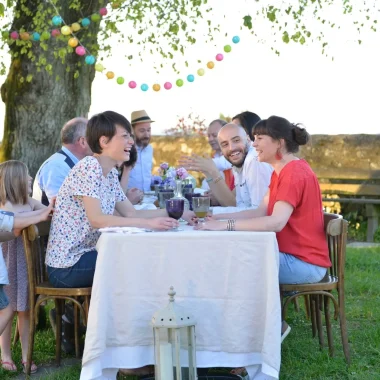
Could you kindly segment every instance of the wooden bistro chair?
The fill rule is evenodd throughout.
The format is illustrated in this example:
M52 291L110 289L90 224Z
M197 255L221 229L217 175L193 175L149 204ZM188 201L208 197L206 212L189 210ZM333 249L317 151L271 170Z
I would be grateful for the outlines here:
M331 300L334 306L334 320L339 317L343 350L347 363L350 363L350 358L345 310L344 275L348 222L338 215L326 213L324 215L324 223L329 252L329 254L332 264L323 280L318 283L308 284L286 284L280 285L281 295L284 292L297 292L290 296L283 302L282 315L282 320L286 320L287 309L290 302L301 296L305 296L305 303L309 303L307 306L307 311L311 317L313 337L318 333L320 347L324 346L321 316L321 312L324 311L325 317L327 337L330 355L334 355L333 337L330 316L329 301ZM333 289L337 291L337 297L332 294Z
M61 354L62 315L64 312L64 305L66 300L73 302L74 306L75 340L75 347L76 357L80 358L79 345L79 309L82 314L84 324L86 325L87 321L89 305L89 300L91 293L91 287L85 288L54 288L48 281L47 273L45 263L45 258L46 244L50 229L50 221L40 223L37 225L32 225L22 231L24 248L26 257L28 275L29 293L30 326L29 339L29 345L26 369L26 374L30 375L33 352L35 330L38 320L39 306L47 300L54 299L56 311L56 365L60 366ZM84 306L78 301L78 297L84 297Z

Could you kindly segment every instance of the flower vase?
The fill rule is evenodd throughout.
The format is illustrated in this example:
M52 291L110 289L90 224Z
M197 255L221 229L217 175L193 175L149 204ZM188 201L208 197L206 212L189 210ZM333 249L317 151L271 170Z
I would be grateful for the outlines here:
M190 205L188 200L184 197L182 191L183 185L183 181L181 180L176 180L175 179L176 187L174 191L174 199L183 199L184 201L184 210L188 210L190 209Z

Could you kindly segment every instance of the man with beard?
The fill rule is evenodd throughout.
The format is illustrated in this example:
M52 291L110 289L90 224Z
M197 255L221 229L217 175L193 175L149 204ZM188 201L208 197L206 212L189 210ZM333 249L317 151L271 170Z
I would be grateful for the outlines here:
M255 150L252 146L252 142L244 128L239 125L229 123L222 127L218 135L218 140L223 156L232 164L233 168L235 184L235 188L232 192L225 183L216 166L212 160L193 155L193 156L184 158L181 162L188 170L194 170L203 172L206 176L213 195L219 202L223 206L234 206L242 209L253 208L257 208L267 191L273 169L268 164L257 161L257 154Z
M137 188L144 192L146 191L150 191L153 156L153 149L150 144L151 134L151 125L152 121L145 110L131 112L131 123L133 130L138 157L134 168L130 171L129 178L129 188Z

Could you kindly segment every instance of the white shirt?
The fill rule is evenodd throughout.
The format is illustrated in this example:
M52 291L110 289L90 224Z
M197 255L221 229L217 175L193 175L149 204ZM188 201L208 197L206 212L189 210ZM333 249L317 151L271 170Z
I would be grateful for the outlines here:
M13 213L5 211L0 211L0 232L8 232L6 233L12 232L14 220ZM0 285L4 285L9 284L7 268L4 259L2 252L1 245L0 246ZM8 238L8 234L6 238L4 241L9 239ZM2 237L1 239L0 237L0 241L3 241ZM14 236L11 238L14 239Z
M150 191L151 183L151 178L153 158L153 149L151 145L149 145L143 148L136 145L138 156L137 161L134 167L130 172L129 177L128 188L137 188L145 192Z
M65 179L68 175L71 169L67 163L65 162L66 158L64 155L57 152L48 158L41 166L36 175L33 187L33 198L41 202L42 196L43 190L50 202L51 197L57 196L59 190ZM79 160L70 150L65 147L61 148L70 158L75 165Z
M254 209L258 207L268 190L273 169L269 164L260 162L257 159L257 151L252 147L250 147L242 168L233 167L234 179L235 179L236 201L236 206L240 208L252 208Z

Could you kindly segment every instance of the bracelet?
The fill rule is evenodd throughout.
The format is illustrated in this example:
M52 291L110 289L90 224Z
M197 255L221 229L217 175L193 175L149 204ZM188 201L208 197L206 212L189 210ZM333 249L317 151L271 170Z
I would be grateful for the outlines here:
M227 222L227 231L235 231L235 224L236 220L234 219L228 219Z
M213 181L213 178L211 177L207 178L206 177L206 182L209 183Z
M213 180L214 185L215 184L223 180L223 177L222 176L218 176L217 178Z

